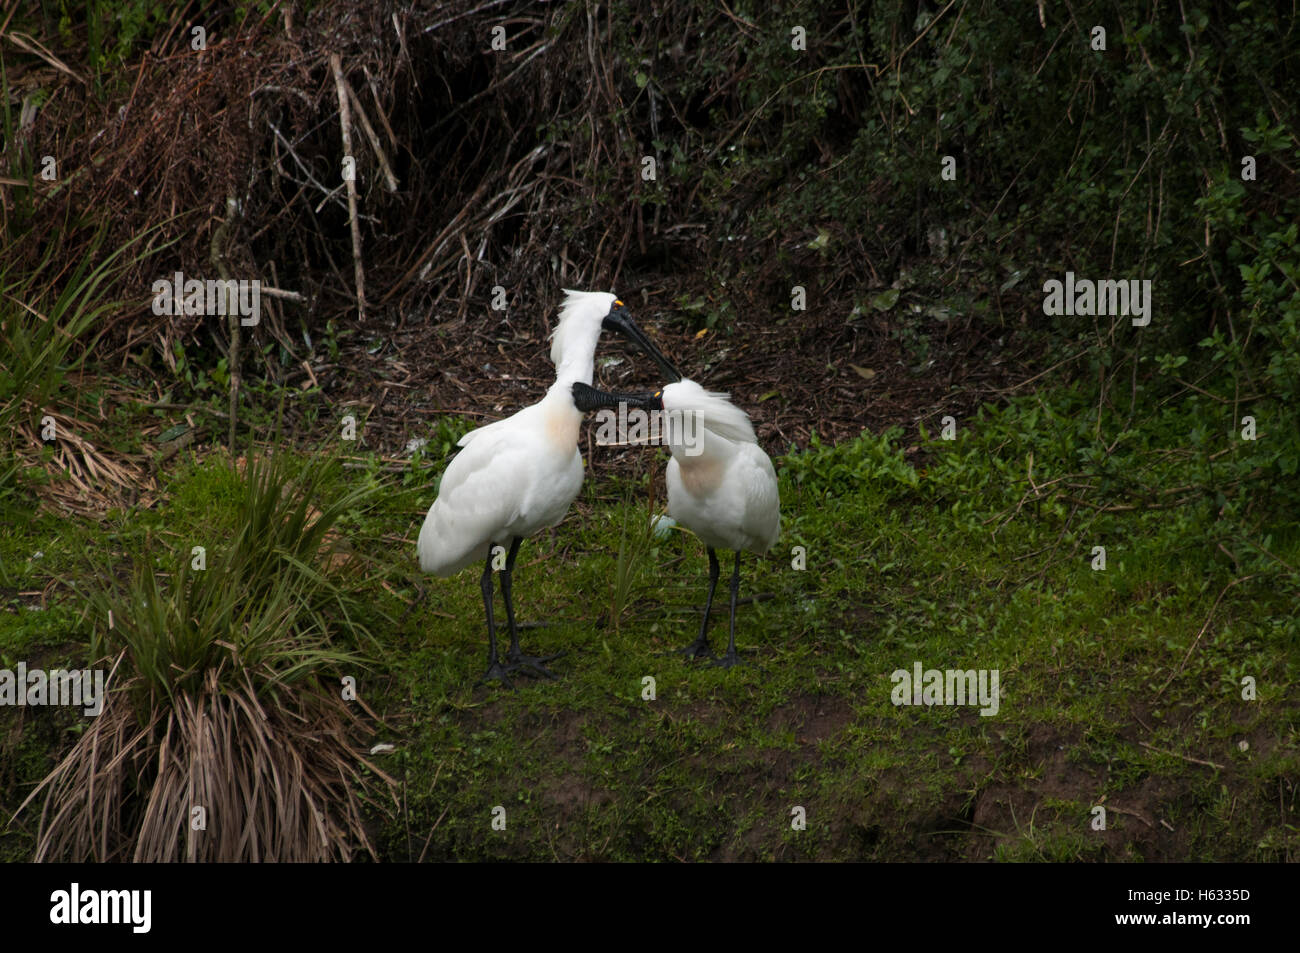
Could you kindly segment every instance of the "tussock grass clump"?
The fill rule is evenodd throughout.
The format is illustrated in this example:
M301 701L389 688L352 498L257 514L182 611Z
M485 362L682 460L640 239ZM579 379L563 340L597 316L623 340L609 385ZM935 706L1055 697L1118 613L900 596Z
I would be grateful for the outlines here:
M93 475L116 488L144 481L131 466L100 459L86 437L97 432L93 425L73 418L67 404L66 377L81 366L86 355L94 349L108 319L121 304L107 295L123 272L139 265L159 250L157 227L148 227L114 248L106 248L104 228L95 232L83 254L71 256L61 236L46 243L42 257L29 270L17 266L22 241L7 242L0 250L0 495L12 493L18 471L25 466L43 467L50 474L66 470L78 476ZM81 510L78 492L88 488L74 484L48 492L74 511ZM40 450L47 443L54 447L53 459L41 459ZM42 422L48 417L56 421L51 438Z
M335 639L369 639L352 590L355 564L335 559L340 517L375 497L375 484L330 494L332 469L314 460L298 474L284 456L247 461L239 523L229 543L206 552L204 566L189 552L168 582L147 560L138 558L126 582L107 574L87 596L95 622L91 656L112 665L103 711L24 804L45 793L35 859L170 861L313 861L349 858L359 850L371 851L359 807L373 775L389 780L357 753L365 725L336 686L341 675L358 674L365 661L353 650L336 646Z

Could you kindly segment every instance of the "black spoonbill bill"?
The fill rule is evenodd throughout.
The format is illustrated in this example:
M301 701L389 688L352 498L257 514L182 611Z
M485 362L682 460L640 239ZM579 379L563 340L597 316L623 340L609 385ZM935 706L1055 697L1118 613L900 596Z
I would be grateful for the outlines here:
M616 408L622 402L629 408L664 414L660 432L666 436L671 454L666 473L669 516L695 533L705 544L709 561L709 584L699 636L683 653L689 658L711 657L708 641L709 616L719 574L718 549L735 551L730 590L730 635L727 653L713 662L727 668L739 662L735 644L735 623L741 551L764 554L777 542L780 526L778 482L771 460L758 445L749 417L722 393L709 392L691 379L681 379L649 394L612 394L593 389L583 381L572 385L575 404L584 412L600 408Z
M591 384L595 351L602 328L614 331L632 340L657 363L665 375L674 381L681 376L635 324L623 303L610 293L567 291L552 339L551 358L556 367L556 381L541 400L500 421L469 431L457 444L464 449L450 462L419 533L417 548L421 570L447 578L475 562L484 564L481 582L489 639L488 668L483 680L496 679L508 686L510 673L555 676L543 665L553 657L528 656L520 650L511 592L512 572L522 539L562 520L581 487L584 469L578 443L581 416L571 391L574 383ZM501 583L511 643L503 664L497 653L492 580L494 554L505 554Z

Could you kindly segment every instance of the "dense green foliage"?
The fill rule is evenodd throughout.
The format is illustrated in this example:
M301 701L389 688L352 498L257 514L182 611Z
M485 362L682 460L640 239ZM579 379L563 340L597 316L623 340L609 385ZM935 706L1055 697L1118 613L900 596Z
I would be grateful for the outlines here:
M880 282L906 290L909 300L943 307L898 309L892 334L911 342L919 358L948 321L1001 328L1019 311L1046 346L1044 363L1080 397L1067 411L1088 506L1154 504L1163 490L1184 489L1176 499L1213 501L1215 511L1194 519L1212 549L1227 533L1249 547L1266 546L1272 527L1291 526L1300 507L1300 432L1293 409L1300 380L1300 185L1296 178L1300 44L1292 15L1267 3L1205 8L1102 0L1061 7L970 2L932 7L897 1L871 4L737 5L726 29L688 3L672 18L646 19L632 6L613 21L626 63L644 63L629 107L640 129L659 128L651 147L671 169L641 200L673 210L707 222L703 267L714 292L707 324L747 310L757 280L780 305L794 284L809 288L810 309L867 309ZM1070 272L1094 279L1151 279L1155 301L1150 325L1134 328L1126 317L1044 316L1041 286ZM792 50L796 25L806 30L806 51ZM955 160L953 180L940 175L947 156ZM1024 418L1032 426L1051 426L1050 415ZM1243 438L1250 415L1257 431Z

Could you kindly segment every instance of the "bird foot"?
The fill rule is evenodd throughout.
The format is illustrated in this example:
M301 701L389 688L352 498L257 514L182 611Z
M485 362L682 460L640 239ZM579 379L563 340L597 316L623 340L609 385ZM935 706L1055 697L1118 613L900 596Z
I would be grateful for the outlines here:
M531 656L518 651L507 655L507 660L509 664L508 671L532 677L544 677L557 680L557 675L545 667L546 663L563 656L567 653L562 651L551 655L543 656Z
M733 650L724 655L717 657L712 660L712 666L729 669L739 664L742 664L743 660L735 650Z
M507 689L514 689L508 675L514 671L514 667L505 665L498 661L493 661L475 686L484 685L493 680L498 681Z
M674 649L662 654L680 656L688 660L703 658L713 659L713 655L709 647L707 640L697 639L688 646L680 649Z

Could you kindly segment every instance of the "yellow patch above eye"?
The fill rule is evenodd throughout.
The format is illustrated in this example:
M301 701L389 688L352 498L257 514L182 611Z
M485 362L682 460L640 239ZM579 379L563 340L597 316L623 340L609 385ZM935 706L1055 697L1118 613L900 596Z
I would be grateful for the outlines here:
M615 306L622 307L624 303L620 300L615 299L617 300L614 302Z

